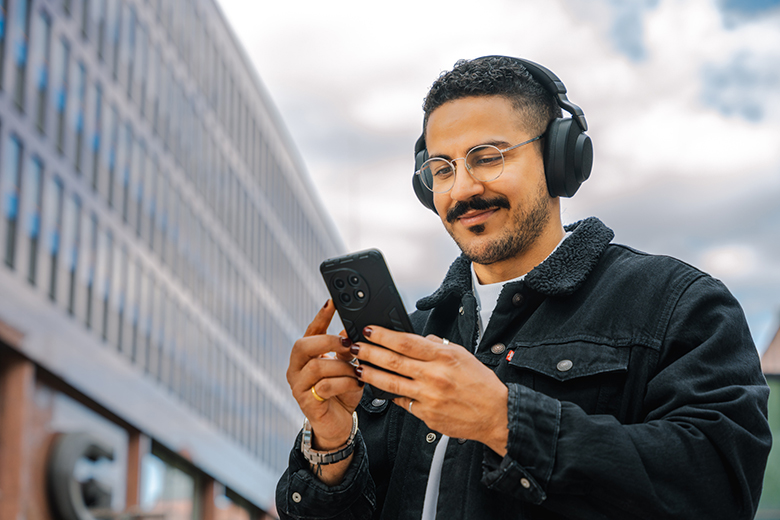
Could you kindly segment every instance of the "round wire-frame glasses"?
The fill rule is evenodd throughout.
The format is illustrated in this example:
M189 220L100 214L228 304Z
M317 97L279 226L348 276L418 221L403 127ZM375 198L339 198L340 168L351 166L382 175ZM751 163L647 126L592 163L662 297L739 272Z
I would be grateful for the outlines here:
M544 134L504 149L489 144L479 145L469 150L465 157L450 160L440 157L428 158L414 174L420 175L423 185L434 193L445 193L451 190L454 185L456 173L456 161L463 160L469 174L476 180L480 182L489 182L495 180L504 172L504 153L541 139Z

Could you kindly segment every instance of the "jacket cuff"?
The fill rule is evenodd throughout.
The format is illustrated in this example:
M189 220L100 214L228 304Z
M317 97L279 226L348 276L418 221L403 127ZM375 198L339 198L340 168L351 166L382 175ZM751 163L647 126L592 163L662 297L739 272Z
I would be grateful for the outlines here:
M276 492L276 508L291 518L323 519L341 517L347 509L366 509L369 518L376 504L375 488L374 483L369 473L367 451L359 429L354 439L355 447L352 460L341 483L335 486L328 486L322 482L311 472L309 463L300 451L302 432L298 434L290 455L288 468L278 484Z
M553 467L560 428L561 405L559 401L534 391L524 386L510 383L508 387L508 430L507 455L502 459L486 446L483 462L483 484L489 488L511 495L522 500L537 504L545 500L546 496L545 490L549 482Z

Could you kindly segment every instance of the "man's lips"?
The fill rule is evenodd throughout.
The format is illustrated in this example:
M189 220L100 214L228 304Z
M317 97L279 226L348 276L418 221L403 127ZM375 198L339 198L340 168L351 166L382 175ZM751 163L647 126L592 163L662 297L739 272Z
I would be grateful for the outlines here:
M477 225L482 224L492 216L500 208L489 208L491 209L477 211L473 210L457 218L457 220L466 227L471 227Z

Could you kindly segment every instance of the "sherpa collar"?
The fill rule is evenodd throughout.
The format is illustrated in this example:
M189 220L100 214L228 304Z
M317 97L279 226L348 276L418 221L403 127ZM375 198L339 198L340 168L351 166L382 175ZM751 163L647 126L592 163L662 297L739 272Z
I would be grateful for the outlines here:
M523 282L530 288L542 294L550 296L571 294L580 287L594 267L604 250L614 237L614 232L594 216L566 226L565 230L572 233L547 259L528 273ZM461 254L450 267L442 284L432 295L422 298L416 304L417 309L425 311L434 308L450 296L455 296L459 299L466 293L472 290L470 261Z

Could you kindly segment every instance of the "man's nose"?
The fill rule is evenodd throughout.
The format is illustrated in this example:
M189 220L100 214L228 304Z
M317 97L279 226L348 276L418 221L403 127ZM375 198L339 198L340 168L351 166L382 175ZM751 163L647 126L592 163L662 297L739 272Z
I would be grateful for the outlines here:
M454 184L450 192L451 198L456 201L463 201L471 198L484 192L484 184L472 177L466 166L464 159L458 159L454 161L456 167Z

